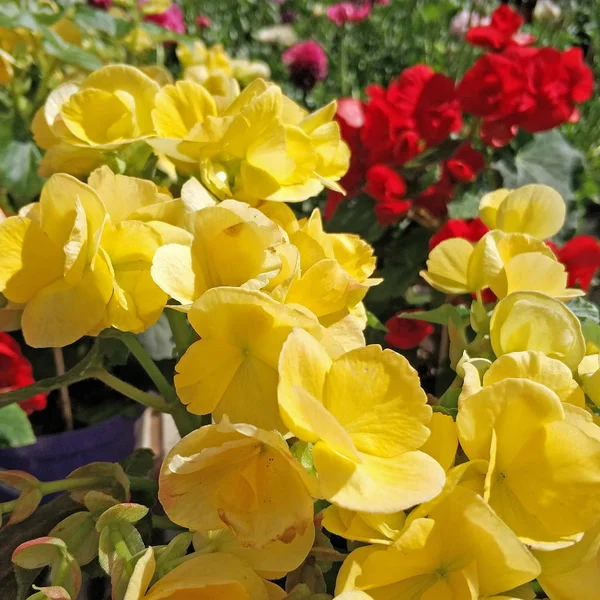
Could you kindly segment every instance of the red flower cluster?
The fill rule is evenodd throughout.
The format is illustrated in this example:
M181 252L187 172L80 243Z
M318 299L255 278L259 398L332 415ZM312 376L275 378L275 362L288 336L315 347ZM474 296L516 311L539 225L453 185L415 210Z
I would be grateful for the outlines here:
M385 324L388 330L385 339L388 344L397 348L404 350L413 348L417 346L429 335L434 332L434 326L427 322L414 319L403 318L399 316L402 313L398 313L388 320ZM414 312L416 310L405 310L403 313Z
M349 171L341 183L351 197L359 192L365 179L364 191L376 201L375 212L380 224L387 225L394 223L414 205L440 216L445 215L447 202L452 198L455 182L472 181L484 166L484 157L469 144L463 144L443 166L442 180L428 188L411 200L405 198L406 185L401 175L394 169L408 163L428 148L438 145L462 128L462 118L454 83L450 78L436 73L426 65L417 65L407 69L385 89L380 86L370 86L367 90L369 101L364 103L348 98L340 100L337 117L344 138L350 146L352 157ZM328 219L342 199L340 194L329 193L325 214Z
M31 365L21 352L19 345L8 333L0 332L0 391L4 392L23 387L34 383L33 373ZM44 409L46 405L46 394L38 394L27 400L20 403L21 408L29 414L35 411Z
M505 4L494 12L490 26L472 27L465 38L471 43L495 51L483 55L465 74L458 88L458 95L463 110L483 120L480 132L483 142L496 148L505 145L515 136L520 127L530 133L551 129L565 122L579 119L576 104L589 99L593 91L593 78L591 70L583 63L583 55L579 47L562 52L550 47L536 48L523 46L534 41L532 37L516 33L523 22L522 18Z
M366 88L367 102L346 98L340 100L337 115L343 136L352 151L350 169L341 182L350 198L364 191L375 200L375 214L382 225L394 224L411 209L426 217L443 219L458 184L473 182L485 166L484 156L467 141L462 142L449 159L441 160L446 154L446 147L421 158L423 152L440 145L450 137L460 135L464 115L471 115L479 119L479 133L483 143L492 147L500 147L508 143L520 128L531 133L547 130L578 118L577 104L588 99L593 91L592 71L584 64L581 51L577 48L561 52L552 48L529 47L535 38L518 32L524 19L505 4L495 11L489 24L470 27L466 41L490 51L479 58L456 87L451 77L435 72L427 65L419 64L405 70L385 88L375 84ZM430 172L440 160L439 179L424 189L418 180L418 171ZM330 218L344 197L336 192L329 192L325 212L326 218Z

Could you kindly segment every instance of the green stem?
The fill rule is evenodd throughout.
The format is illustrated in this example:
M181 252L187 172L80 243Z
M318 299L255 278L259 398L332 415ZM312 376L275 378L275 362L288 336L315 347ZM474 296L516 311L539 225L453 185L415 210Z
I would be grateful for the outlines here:
M130 486L132 490L143 491L147 491L156 494L158 491L158 481L142 477L128 476L130 481Z
M346 37L347 31L345 26L340 27L340 34L341 38L340 45L340 91L342 97L347 95L346 91L347 85L347 58Z
M187 315L179 311L167 308L165 311L166 316L169 323L178 357L182 356L193 342L193 332L187 321Z
M117 391L123 395L145 406L162 412L169 413L173 411L173 406L166 403L162 397L142 391L126 382L105 371L100 371L92 375L109 387Z
M188 560L198 556L209 554L215 551L215 547L212 542L201 549L174 560L168 562L169 568L172 569Z
M125 568L130 578L133 573L134 567L131 563L131 560L133 556L127 544L120 531L115 526L109 525L110 528L109 537L117 553L124 561Z
M171 403L178 402L178 398L174 389L138 340L133 334L126 333L119 336L119 339L126 345L129 350L144 369L153 382L156 387L167 403Z
M68 371L63 374L41 380L33 384L8 392L0 394L0 408L8 405L28 399L40 393L46 393L59 388L72 385L74 383L90 378L93 370L97 368L97 363L101 356L97 345L95 345L89 353L76 365Z
M114 477L88 477L86 478L74 478L44 482L40 482L39 489L42 496L65 491L87 487L91 488L98 487L102 487L114 482ZM15 508L20 498L11 501L0 503L0 515L11 513Z
M189 413L184 405L179 401L173 408L172 416L179 433L182 438L204 424L203 420L202 422L203 416L199 421L196 415Z

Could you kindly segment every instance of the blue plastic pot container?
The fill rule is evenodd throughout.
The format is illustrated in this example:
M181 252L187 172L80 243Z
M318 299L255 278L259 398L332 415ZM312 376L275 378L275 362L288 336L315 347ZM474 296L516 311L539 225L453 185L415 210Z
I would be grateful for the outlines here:
M35 444L16 448L0 448L0 470L20 470L30 473L42 481L50 481L63 479L75 469L92 462L119 462L131 454L135 447L135 430L136 419L118 415L104 421L85 428L58 434L40 436ZM10 487L0 484L0 502L14 499L18 494Z

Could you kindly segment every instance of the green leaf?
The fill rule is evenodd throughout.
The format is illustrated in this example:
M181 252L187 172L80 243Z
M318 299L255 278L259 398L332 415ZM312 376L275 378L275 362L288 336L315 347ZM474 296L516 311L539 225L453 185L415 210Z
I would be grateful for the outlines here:
M151 358L156 361L173 359L175 346L171 329L166 315L163 313L157 322L144 332L137 335L138 339Z
M580 320L587 320L596 323L600 323L600 310L598 306L592 302L584 298L576 298L568 303L567 306Z
M67 42L52 30L46 27L40 27L43 39L43 46L48 55L58 58L68 64L76 65L87 71L93 71L102 67L104 63L94 54L84 50L73 44Z
M470 219L478 216L479 209L479 205L481 198L486 192L476 190L465 192L460 196L448 204L448 213L450 219Z
M86 511L80 511L69 516L54 527L48 535L52 537L61 539L66 543L69 550L80 566L82 566L92 561L97 555L99 535L95 528L95 524L94 519L91 513Z
M514 165L505 159L495 162L492 166L502 174L504 187L513 188L532 183L544 184L554 188L567 201L573 200L575 193L573 186L573 173L583 159L582 153L571 146L557 129L533 135L534 139L518 151L514 160Z
M141 448L134 451L130 456L123 460L120 463L127 476L134 477L146 477L153 467L155 456L153 451L147 448Z
M12 133L4 132L0 141L0 187L4 187L8 192L18 200L21 206L38 196L45 180L38 176L38 164L41 157L40 151L32 141L21 141L5 138Z
M582 329L584 337L586 341L591 343L600 348L600 325L594 322L587 319L582 319Z
M387 327L380 321L376 315L369 311L367 311L367 325L372 328L379 331L386 333L388 332Z
M462 328L469 324L470 318L470 311L465 305L456 305L445 304L437 308L429 311L400 313L398 317L402 318L420 320L436 324L447 326L451 319L457 327Z
M25 411L17 404L13 404L0 408L0 446L19 447L36 443L36 438L27 415Z
M359 235L368 242L373 242L379 239L383 234L385 230L377 221L373 208L374 202L365 196L359 196L343 202L338 206L333 216L327 223L327 231L334 233L353 233Z
M90 30L91 32L98 31L102 32L114 39L120 39L126 35L133 27L133 23L116 17L107 12L81 4L76 7L74 19L75 24L80 25L82 28Z
M316 471L314 465L312 453L312 443L301 441L297 441L292 446L290 450L292 454L309 473L316 475Z

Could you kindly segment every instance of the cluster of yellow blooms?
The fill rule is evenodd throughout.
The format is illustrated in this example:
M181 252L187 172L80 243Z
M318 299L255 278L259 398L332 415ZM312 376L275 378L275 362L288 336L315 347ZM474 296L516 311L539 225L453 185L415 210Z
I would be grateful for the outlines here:
M36 135L47 143L46 165L78 164L85 175L103 152L143 139L202 180L189 178L177 199L148 181L113 173L106 164L92 171L86 184L65 173L51 176L38 202L0 224L0 289L31 347L62 346L110 327L129 332L144 332L166 310L184 311L198 336L176 365L175 390L192 414L212 414L215 422L185 436L166 457L159 478L159 500L171 521L193 532L195 552L168 573L156 569L161 549L149 547L138 558L120 598L127 600L185 599L275 600L287 597L283 589L271 582L300 567L315 543L314 499L328 501L321 524L330 532L361 544L344 560L335 586L339 600L502 600L535 598L530 583L536 578L552 600L593 600L600 576L600 432L584 395L598 403L598 348L588 353L578 318L561 302L580 294L566 287L566 273L543 241L558 231L566 217L563 199L545 185L498 191L482 199L481 216L492 229L476 246L458 239L444 241L431 252L424 278L446 294L480 293L489 287L500 299L489 318L472 315L476 334L492 348L484 357L464 354L456 364L461 389L456 420L431 408L414 369L402 355L365 343L363 298L374 280L375 260L371 247L356 236L324 232L319 210L300 222L283 202L307 199L325 186L335 189L348 164L348 151L333 120L335 103L310 115L286 98L278 87L257 79L240 93L218 95L192 80L162 86L131 66L108 66L91 75L78 86L67 84L52 93L37 122ZM312 458L308 468L287 447L292 437L304 443Z
M319 193L325 186L339 191L338 181L348 168L349 149L341 139L338 125L334 122L335 104L330 104L311 115L282 94L280 87L255 78L241 93L236 80L219 71L201 79L209 88L191 79L162 85L140 70L127 65L110 65L91 74L79 84L65 83L54 90L36 116L32 126L36 142L47 151L39 167L42 175L63 172L81 176L108 162L112 153L140 142L149 143L166 165L165 171L198 176L209 191L219 199L234 198L254 205L263 200L286 201L302 201Z

